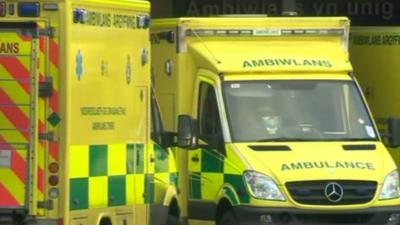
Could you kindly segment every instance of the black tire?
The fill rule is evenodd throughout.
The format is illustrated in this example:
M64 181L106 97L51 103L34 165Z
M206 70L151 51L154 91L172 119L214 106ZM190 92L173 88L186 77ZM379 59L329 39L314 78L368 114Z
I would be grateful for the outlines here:
M108 218L103 218L100 223L100 225L112 225L112 223L110 219Z
M167 221L166 225L181 225L181 223L178 218L177 218L172 215L168 215Z
M222 216L220 220L218 221L218 225L237 225L236 217L235 217L234 213L230 210L226 212L222 215Z

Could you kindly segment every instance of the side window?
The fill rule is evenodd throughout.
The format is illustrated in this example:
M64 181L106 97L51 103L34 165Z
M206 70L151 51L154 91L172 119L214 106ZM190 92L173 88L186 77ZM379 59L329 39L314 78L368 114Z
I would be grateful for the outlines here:
M156 99L153 93L151 95L151 139L158 144L160 144L161 146L162 141L162 137L161 137L163 129L162 122L161 118L160 113Z
M200 84L198 109L199 135L200 139L205 142L211 146L215 147L224 154L224 145L221 124L216 96L214 88L210 85L204 82Z

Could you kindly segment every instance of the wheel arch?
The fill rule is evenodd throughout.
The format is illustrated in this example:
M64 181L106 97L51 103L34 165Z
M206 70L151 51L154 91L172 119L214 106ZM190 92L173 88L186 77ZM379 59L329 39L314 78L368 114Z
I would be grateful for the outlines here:
M229 210L232 210L234 206L238 205L240 202L236 192L234 188L230 185L226 184L221 189L219 193L219 197L217 203L217 207L216 211L215 220L218 223L224 213Z
M164 202L163 205L168 207L168 215L172 215L178 218L180 217L180 205L178 199L178 195L176 187L172 186L170 186L167 190L165 196Z

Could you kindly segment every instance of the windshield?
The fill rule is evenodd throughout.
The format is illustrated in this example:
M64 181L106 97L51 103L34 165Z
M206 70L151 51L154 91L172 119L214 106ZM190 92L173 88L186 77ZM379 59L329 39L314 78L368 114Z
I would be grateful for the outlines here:
M239 142L284 141L291 141L350 140L376 140L376 133L356 85L352 81L280 80L265 81L260 80L256 81L246 81L224 82L224 93L232 137L233 141Z

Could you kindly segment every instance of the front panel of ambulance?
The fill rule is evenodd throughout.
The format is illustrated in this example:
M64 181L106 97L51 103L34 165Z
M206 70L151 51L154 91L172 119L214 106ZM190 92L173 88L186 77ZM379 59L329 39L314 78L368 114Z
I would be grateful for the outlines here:
M247 168L243 173L243 179L250 201L233 207L240 224L378 224L396 224L399 219L399 177L394 162L381 142L376 128L360 91L354 80L349 76L292 76L257 77L257 79L226 79L222 84L222 92L231 141L231 148L238 154Z

